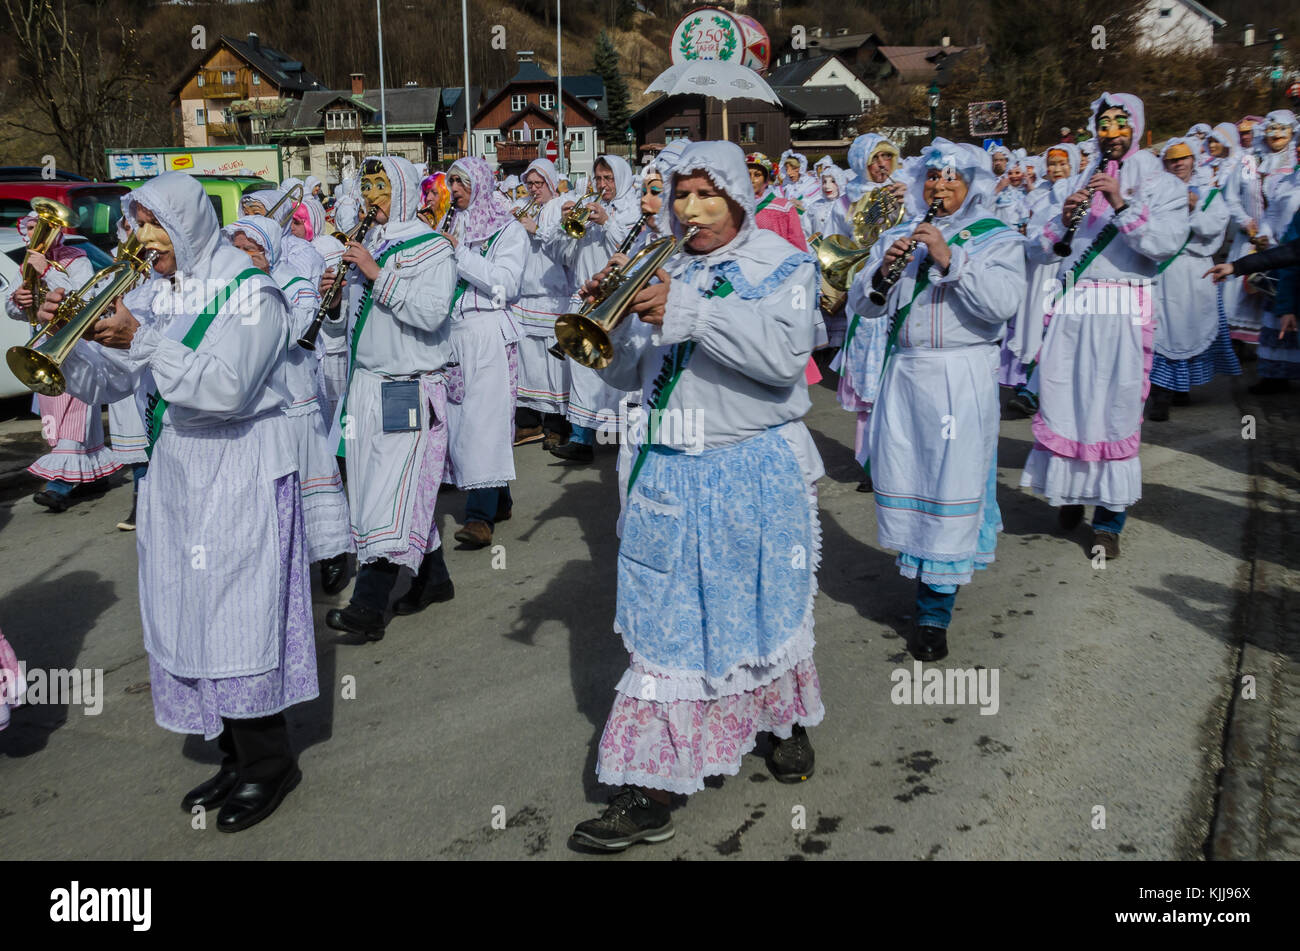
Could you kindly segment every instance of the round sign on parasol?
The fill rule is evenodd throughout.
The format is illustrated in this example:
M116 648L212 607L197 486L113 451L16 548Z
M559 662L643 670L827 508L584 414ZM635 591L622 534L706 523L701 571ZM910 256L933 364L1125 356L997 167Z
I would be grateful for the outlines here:
M764 79L752 69L738 62L729 60L692 60L671 66L657 77L645 90L645 94L660 92L666 95L703 95L723 102L723 138L728 139L727 101L734 99L756 99L780 106L781 100Z

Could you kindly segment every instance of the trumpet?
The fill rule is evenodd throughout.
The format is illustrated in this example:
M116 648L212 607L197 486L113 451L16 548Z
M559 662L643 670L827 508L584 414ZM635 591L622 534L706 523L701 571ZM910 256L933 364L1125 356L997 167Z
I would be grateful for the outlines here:
M612 332L627 318L633 299L663 265L683 248L701 229L691 225L680 239L665 237L643 247L622 269L616 266L600 284L596 296L577 313L565 314L556 320L557 345L575 361L594 370L609 366L613 356Z
M323 297L311 324L297 341L298 346L309 351L314 351L317 338L328 314L337 304L348 274L354 265L349 264L346 268L340 267L334 282ZM378 209L371 205L365 217L349 235L343 235L343 242L354 241L359 242L363 241L376 216Z
M868 296L872 303L881 306L885 304L889 290L901 277L907 265L909 256L916 248L919 242L914 238L909 244L906 252L895 259L888 268L882 268L873 279L873 288ZM943 205L943 198L936 198L929 207L923 221L924 225L931 223Z
M1053 245L1053 250L1058 256L1065 257L1070 256L1073 239L1078 227L1082 222L1090 207L1095 188L1089 186L1085 189L1086 197L1073 211L1064 236Z
M38 331L37 313L44 299L45 287L41 279L42 275L31 266L29 258L33 254L45 255L50 266L66 273L66 269L61 265L48 259L48 255L65 228L75 227L76 217L71 210L59 202L43 197L37 197L31 200L31 208L37 219L33 225L21 268L22 285L33 293L33 301L29 308L28 320L33 331Z
M562 227L565 234L574 239L580 239L585 236L587 223L591 213L592 204L582 205L590 198L600 200L593 183L588 186L587 191L563 217L562 222Z
M84 285L61 301L53 318L24 345L11 347L6 354L7 364L18 380L34 392L47 396L60 396L66 391L66 382L61 367L74 346L119 298L149 274L160 251L142 247L134 232L120 245L115 262L98 272ZM92 289L106 279L110 282L91 297Z
M541 206L537 199L533 198L525 205L518 208L512 209L511 213L517 221L525 217L535 217Z

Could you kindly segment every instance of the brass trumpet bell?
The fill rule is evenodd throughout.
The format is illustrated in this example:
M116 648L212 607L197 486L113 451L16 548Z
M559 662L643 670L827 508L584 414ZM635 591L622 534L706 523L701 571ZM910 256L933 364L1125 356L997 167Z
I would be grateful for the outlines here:
M117 299L151 271L158 250L143 248L133 233L120 247L114 263L96 273L80 288L61 301L54 318L24 345L11 347L6 354L6 362L17 379L34 392L48 396L60 396L66 391L66 381L60 368L74 346ZM91 290L106 280L108 284L91 297Z
M818 259L825 284L834 290L842 293L847 291L851 281L853 271L870 256L871 247L859 248L850 239L838 234L827 236L815 235L808 244Z
M595 298L577 312L563 315L556 320L557 347L577 362L593 369L601 369L609 365L613 357L612 333L628 316L632 300L669 258L680 251L700 229L691 226L680 239L666 237L649 244L634 255L623 268L616 267L601 281Z
M512 210L512 214L516 220L520 220L525 217L535 217L541 207L539 202L534 198L526 205Z
M589 188L588 192L583 195L573 207L563 216L562 227L565 234L574 239L580 239L585 236L587 224L593 206L589 203L584 206L583 202L599 197L594 190Z

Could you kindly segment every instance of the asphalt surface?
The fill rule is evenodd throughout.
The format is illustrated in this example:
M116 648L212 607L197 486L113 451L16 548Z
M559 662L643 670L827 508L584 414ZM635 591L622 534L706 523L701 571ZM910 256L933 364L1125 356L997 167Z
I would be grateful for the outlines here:
M1028 420L1004 421L999 449L999 498L1006 528L993 565L959 593L945 668L986 668L999 674L998 707L894 704L892 672L913 667L904 646L915 590L876 543L873 497L856 492L852 417L839 409L827 384L817 388L808 420L829 472L819 485L824 545L816 616L817 662L828 715L811 734L818 762L812 779L794 787L772 781L758 746L735 777L714 780L675 810L676 838L609 858L574 851L566 840L574 823L597 814L609 791L594 782L594 751L627 657L613 632L617 498L612 447L599 451L594 466L571 467L532 445L516 450L515 517L497 528L497 551L448 551L456 600L391 623L384 641L361 646L338 641L322 616L345 599L315 595L321 698L289 712L305 779L270 820L235 836L193 827L180 796L215 770L216 744L168 733L154 724L138 613L135 538L114 528L131 503L127 479L55 516L29 501L35 482L12 479L0 511L0 627L29 667L103 669L103 711L91 716L75 703L23 707L0 738L0 834L9 855L31 858L304 858L717 859L1203 858L1216 827L1226 729L1242 662L1242 606L1252 589L1247 535L1254 500L1295 511L1297 480L1254 481L1237 398L1247 381L1218 381L1143 434L1144 498L1131 512L1120 558L1095 568L1086 527L1067 537L1056 531L1055 510L1017 487L1031 440ZM0 423L0 460L17 457L36 423ZM455 531L464 495L442 497L438 522L446 539Z

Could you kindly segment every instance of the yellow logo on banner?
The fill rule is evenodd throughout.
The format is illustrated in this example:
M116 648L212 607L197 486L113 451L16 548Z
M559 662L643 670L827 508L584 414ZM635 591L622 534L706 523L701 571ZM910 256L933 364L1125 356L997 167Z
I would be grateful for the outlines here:
M173 155L168 162L172 170L182 170L194 167L194 161L192 155L188 154Z

